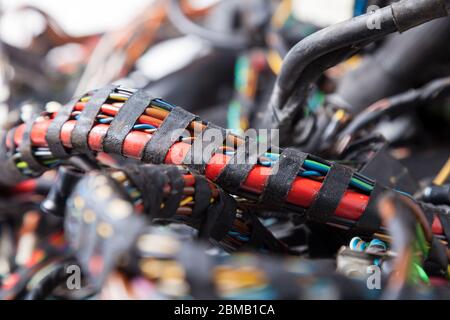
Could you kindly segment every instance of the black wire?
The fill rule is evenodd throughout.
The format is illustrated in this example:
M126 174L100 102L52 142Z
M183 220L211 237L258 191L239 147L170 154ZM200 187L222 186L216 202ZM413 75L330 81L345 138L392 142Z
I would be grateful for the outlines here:
M382 109L374 110L368 110L359 114L353 120L339 135L339 140L346 138L344 137L353 136L358 131L368 126L369 125L378 121L385 116L392 116L396 114L402 114L410 111L418 106L430 101L449 94L448 89L450 89L450 77L434 80L421 88L416 90L411 90L391 97L386 99L388 106Z
M75 167L76 168L82 171L87 172L100 169L100 166L86 155L76 155L74 156L73 156L68 159L68 163Z
M346 48L353 50L355 44L369 43L396 31L403 31L431 20L447 15L445 0L420 0L414 1L404 0L379 10L375 13L366 14L321 30L304 39L291 49L284 61L281 72L277 79L269 104L269 117L273 117L270 127L277 128L288 125L292 115L298 114L295 109L302 108L305 104L311 84L311 79L316 79L323 71L319 69L316 75L305 76L309 66L318 60L329 55L330 59L336 58L332 53ZM373 16L383 23L381 28L369 28L368 24ZM282 111L286 108L288 113L281 122L276 114L277 109ZM322 65L328 65L327 61L322 59ZM295 102L288 102L295 96Z
M47 298L53 291L56 288L67 279L68 275L66 271L68 264L66 263L59 264L43 279L34 287L29 291L25 297L25 300L42 300Z
M265 119L258 126L264 128L271 127L275 123L279 124L279 131L280 143L282 146L287 145L291 145L296 143L295 138L302 134L296 132L293 136L290 124L295 123L302 117L303 103L307 98L312 87L312 83L314 83L323 72L339 62L359 51L359 47L342 48L324 56L311 63L305 70L301 81L295 85L295 88L292 94L286 102L284 108L280 109L273 104L269 104L269 112L265 114Z

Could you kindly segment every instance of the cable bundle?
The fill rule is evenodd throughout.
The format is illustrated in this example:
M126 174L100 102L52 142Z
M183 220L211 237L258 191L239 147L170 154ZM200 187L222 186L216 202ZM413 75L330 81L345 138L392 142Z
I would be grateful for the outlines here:
M31 153L41 166L45 165L40 158L43 148L47 148L47 161L54 161L46 166L51 166L61 159L66 159L77 153L103 152L121 155L153 163L183 164L218 184L228 192L272 206L289 209L322 223L328 223L370 234L384 232L374 206L378 194L385 189L369 179L354 172L350 168L290 149L284 150L269 146L267 151L260 154L246 154L247 159L254 159L238 166L233 162L250 140L228 133L223 129L202 121L193 115L160 99L156 99L145 92L109 86L71 102L56 114L44 114L31 125L30 140ZM205 137L210 129L223 132L224 141L213 141L211 153L198 159L199 155L191 151L204 144L211 145L211 141L204 141L193 136L193 132L201 132ZM425 210L433 216L430 221L435 234L449 238L448 213L437 210ZM21 141L27 137L25 125L21 125L15 131L10 131L6 139L9 152L21 145ZM191 135L187 137L171 136L175 132L179 132L186 128ZM26 161L16 156L27 168ZM272 174L274 167L278 169L276 174Z
M69 200L71 201L78 196L83 199L92 200L91 209L95 212L121 196L126 195L123 200L132 204L136 212L141 213L148 217L150 222L172 222L185 224L198 230L200 238L206 240L210 239L226 250L233 251L250 248L278 253L286 253L288 249L282 243L278 242L253 214L246 208L241 209L234 199L211 183L199 176L195 176L184 170L173 166L158 166L147 165L143 166L127 166L120 170L113 170L96 178L90 176L81 180ZM110 196L105 201L101 196L103 188ZM78 210L88 210L89 201L84 201L84 207Z
M237 213L235 200L201 178L185 173L172 166L127 167L122 171L114 170L108 174L92 173L79 181L68 201L65 223L65 230L70 244L87 275L90 277L94 286L100 288L106 276L116 264L118 258L124 254L147 223L143 216L135 214L135 211L142 211L146 217L167 222L183 223L198 229L200 238L206 240L210 239L227 251L243 250L245 248L278 253L285 253L287 249L272 236L254 216L241 212ZM137 184L133 183L138 175L139 177ZM150 182L145 186L141 185L145 181ZM149 200L143 201L143 194ZM209 197L204 196L209 193Z

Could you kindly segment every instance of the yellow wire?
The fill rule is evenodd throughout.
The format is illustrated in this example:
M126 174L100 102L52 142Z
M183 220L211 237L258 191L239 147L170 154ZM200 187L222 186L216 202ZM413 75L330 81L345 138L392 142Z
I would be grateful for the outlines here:
M334 118L338 121L340 122L346 118L347 114L345 110L341 109L339 109L339 111L338 109L334 115Z
M277 8L272 18L271 22L274 27L279 29L282 28L285 23L289 17L292 11L292 0L283 0Z
M450 158L449 158L446 163L443 167L439 173L435 178L433 182L434 184L438 186L442 186L447 180L450 176Z
M227 266L217 266L213 272L215 281L220 290L225 292L234 291L245 288L263 286L267 281L265 274L261 271L253 267L241 267L235 268Z
M272 50L268 53L267 57L267 61L269 66L274 73L274 74L278 75L281 71L283 60L282 58L276 51Z
M122 183L126 181L127 179L127 178L124 172L118 171L111 173L111 176L119 182Z
M182 207L193 201L193 197L190 197L190 196L186 198L180 202L180 207Z

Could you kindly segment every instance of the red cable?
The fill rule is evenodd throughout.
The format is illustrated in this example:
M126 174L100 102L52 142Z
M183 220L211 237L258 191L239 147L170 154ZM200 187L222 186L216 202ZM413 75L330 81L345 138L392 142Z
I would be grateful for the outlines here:
M297 177L293 183L292 187L287 197L287 202L307 209L313 202L321 187L321 182L315 181L307 178ZM369 196L351 190L347 190L335 212L336 216L354 221L357 221L363 213L369 201ZM125 139L122 152L124 156L140 160L143 151L147 143L151 138L151 134L139 131L133 131L129 133ZM259 165L255 165L242 185L243 190L259 194L263 192L266 181L270 175L272 168L266 167ZM214 181L230 159L229 155L215 154L206 167L206 177L211 180ZM105 124L96 124L89 133L88 139L89 147L94 151L102 151L102 145L103 139L108 129L109 125ZM191 146L192 145L182 142L177 142L170 149L165 160L165 164L173 164L180 165ZM45 137L51 119L34 123L31 133L31 140L34 146L41 147L48 146ZM71 141L71 135L77 120L70 120L63 125L61 132L61 141L66 148L72 148ZM432 225L433 233L440 235L444 233L439 219L435 218ZM20 125L15 132L14 140L17 145L20 144L23 135L24 125Z
M28 193L36 191L37 185L38 184L36 179L27 179L29 180L25 180L15 185L11 190L11 192L16 193Z

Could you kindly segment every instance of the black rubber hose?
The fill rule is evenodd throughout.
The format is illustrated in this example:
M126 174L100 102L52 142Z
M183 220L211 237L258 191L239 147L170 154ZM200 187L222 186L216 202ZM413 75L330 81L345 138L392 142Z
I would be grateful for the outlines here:
M357 115L370 105L381 99L395 95L412 88L416 88L434 79L448 75L450 70L448 63L448 56L450 52L450 18L441 18L404 33L392 35L373 53L364 57L361 64L355 69L345 74L340 81L335 93L326 98L329 103L345 110L352 115Z
M397 31L403 32L416 26L440 17L447 16L447 7L450 0L403 0L384 8L323 29L306 38L293 47L285 58L281 72L277 79L269 104L269 110L263 125L276 128L286 125L290 127L293 113L297 113L297 109L305 104L309 90L300 94L296 94L295 108L291 108L286 112L282 112L288 100L297 88L309 88L311 83L303 80L304 73L312 63L318 59L337 50L345 48L351 49L355 45L371 42ZM380 23L380 27L370 28L375 18ZM318 70L318 75L322 74L322 70Z

